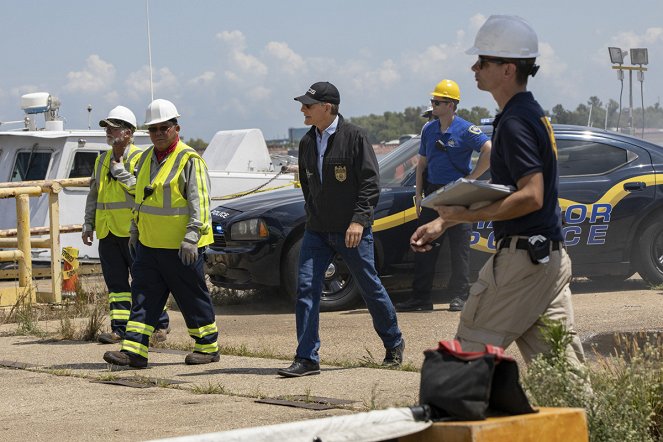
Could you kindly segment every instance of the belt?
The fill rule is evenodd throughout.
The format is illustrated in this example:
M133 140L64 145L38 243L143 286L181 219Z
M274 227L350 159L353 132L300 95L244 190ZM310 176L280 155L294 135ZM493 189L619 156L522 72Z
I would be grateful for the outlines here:
M517 239L515 248L522 250L528 250L528 241L526 237ZM507 248L511 245L511 243L514 238L508 237L501 241L498 248L500 249ZM558 251L562 246L560 241L551 241L553 251Z

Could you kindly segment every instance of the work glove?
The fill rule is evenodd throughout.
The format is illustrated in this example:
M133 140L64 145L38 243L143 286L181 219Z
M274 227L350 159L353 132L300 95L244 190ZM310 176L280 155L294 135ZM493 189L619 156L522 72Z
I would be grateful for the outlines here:
M85 245L91 245L93 241L93 231L92 227L88 224L84 224L82 230L82 240Z
M193 264L197 260L198 256L198 248L197 244L191 243L187 241L182 241L180 247L178 254L182 262L185 266L189 266Z
M124 165L122 161L118 162L117 162L113 159L111 162L110 172L113 177L116 177L125 171Z
M136 256L136 250L138 242L139 234L137 230L133 231L130 231L129 241L128 242L129 252L132 259L133 260L135 260Z

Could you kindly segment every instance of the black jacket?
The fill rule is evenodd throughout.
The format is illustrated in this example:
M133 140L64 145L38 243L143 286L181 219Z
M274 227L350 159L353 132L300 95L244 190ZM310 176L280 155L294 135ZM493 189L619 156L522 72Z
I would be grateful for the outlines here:
M300 180L306 204L307 219L306 228L311 231L326 232L345 232L352 221L367 227L371 226L373 221L373 209L379 198L379 172L377 160L373 149L363 129L345 121L340 114L336 131L329 139L322 166L323 179L321 184L317 164L316 126L312 126L300 141L299 148L299 168Z

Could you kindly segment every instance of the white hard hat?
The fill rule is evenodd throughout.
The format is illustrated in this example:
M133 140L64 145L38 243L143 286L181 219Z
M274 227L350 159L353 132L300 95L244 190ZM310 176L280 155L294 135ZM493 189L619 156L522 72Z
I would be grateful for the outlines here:
M521 17L509 15L491 15L481 27L478 31L475 40L474 46L466 51L466 54L473 55L480 55L504 58L513 58L517 59L526 58L534 58L539 55L538 48L538 39L536 34L532 27Z
M151 125L167 121L180 116L174 104L168 100L162 99L153 100L148 107L146 112L145 125Z
M421 114L421 117L425 118L429 118L432 114L433 108L434 107L430 106Z
M99 122L100 127L105 127L109 126L114 127L120 127L121 125L117 123L117 119L118 120L125 122L129 124L135 129L137 128L137 124L135 115L131 110L126 107L122 106L117 106L110 111L107 117Z

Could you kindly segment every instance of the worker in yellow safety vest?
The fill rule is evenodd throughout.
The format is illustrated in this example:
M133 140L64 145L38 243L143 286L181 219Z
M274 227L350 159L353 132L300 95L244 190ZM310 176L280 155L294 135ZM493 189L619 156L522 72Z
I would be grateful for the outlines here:
M194 351L186 356L185 363L191 365L219 362L218 334L213 306L203 272L203 249L213 242L209 192L210 182L206 164L197 152L179 139L180 127L177 120L180 116L174 104L168 100L156 99L149 105L146 115L146 123L153 145L144 152L137 165L136 199L129 247L135 255L133 270L132 293L133 304L121 350L105 352L103 359L110 364L143 368L147 366L149 340L158 324L159 315L167 300L169 292L173 295L184 317L190 335L195 341Z
M105 344L120 343L124 335L131 308L131 292L129 278L131 273L132 259L128 248L129 231L134 203L136 177L133 172L142 152L133 142L133 135L136 129L136 118L131 110L123 106L117 106L111 110L106 118L98 123L106 130L107 142L112 148L97 157L91 178L90 190L87 198L82 236L83 244L92 245L95 229L99 243L99 253L104 279L109 291L109 305L112 331L98 335L98 341ZM169 319L167 313L163 311L153 339L160 341L165 340L168 331Z

